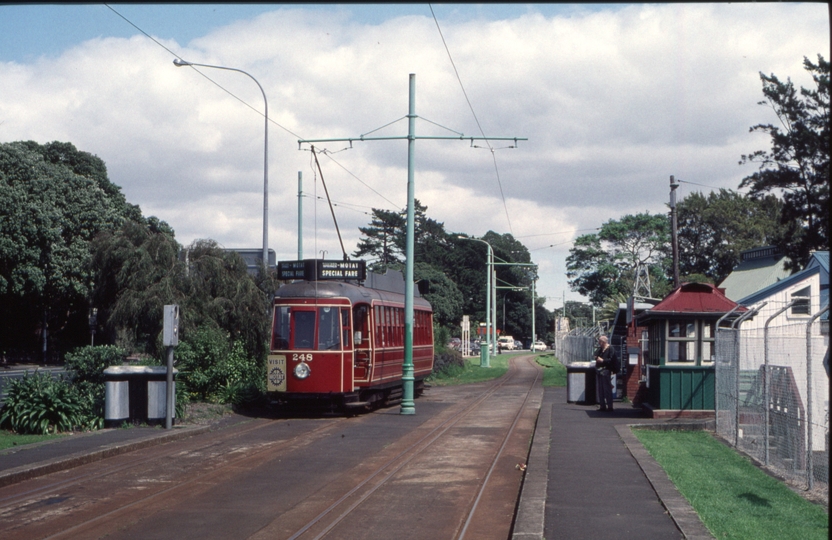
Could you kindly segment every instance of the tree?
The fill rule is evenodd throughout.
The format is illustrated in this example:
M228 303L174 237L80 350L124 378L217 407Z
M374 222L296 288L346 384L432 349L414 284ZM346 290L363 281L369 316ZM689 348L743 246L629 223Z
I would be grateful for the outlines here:
M97 234L117 228L136 209L127 204L119 189L106 179L106 168L101 160L66 143L52 143L42 146L30 141L0 144L0 282L1 340L10 347L34 348L26 337L37 334L41 342L41 353L46 361L49 343L62 334L66 343L74 343L87 334L88 297L93 285L89 264L91 257L90 245Z
M403 265L404 255L404 245L398 243L405 225L405 219L400 212L391 211L380 209L373 209L371 221L369 227L359 227L360 232L364 235L360 240L353 256L361 258L369 257L371 264L371 270L383 272L389 266L397 267Z
M739 262L741 252L748 249L776 244L786 233L786 229L779 221L782 204L773 194L751 198L730 190L721 189L717 192L711 192L706 196L699 192L692 193L679 202L677 207L680 271L684 281L701 280L704 275L715 284L721 283Z
M414 263L414 278L418 282L427 286L427 292L422 295L431 305L434 313L434 323L450 329L458 326L462 317L463 296L455 284L441 269L425 263L418 262Z
M117 230L103 233L97 237L93 245L94 255L91 265L94 272L96 286L92 296L93 305L97 307L99 320L106 340L132 352L160 354L157 339L162 328L162 311L165 304L176 304L183 305L186 298L185 267L179 259L180 246L175 240L173 231L166 223L154 218L138 221L128 220ZM181 310L183 324L192 317L188 309Z
M387 268L403 269L405 262L407 222L407 208L397 212L380 209L373 209L371 222L368 227L359 227L360 231L364 236L360 239L354 257L369 257L372 271L384 272ZM449 244L448 234L444 231L444 224L427 217L427 207L421 204L418 199L414 201L414 258L421 262L442 266L447 256Z
M812 76L816 88L796 90L791 80L781 81L773 74L767 76L760 72L765 100L758 103L772 107L780 125L760 124L751 127L750 132L765 132L771 136L771 150L759 150L742 157L740 164L751 162L759 164L759 170L743 179L739 188L750 187L750 195L756 197L769 193L782 193L783 203L780 219L783 225L794 224L777 244L789 258L788 266L793 269L802 268L808 261L812 250L828 249L829 237L829 132L829 106L830 64L819 54L816 65L804 56L804 67Z
M602 307L607 298L619 294L629 296L632 292L638 265L648 265L652 278L653 296L669 290L667 279L669 261L670 230L667 215L643 213L635 215L627 215L618 220L611 220L603 224L599 232L580 236L576 239L567 259L567 275L571 289L589 298L593 306Z

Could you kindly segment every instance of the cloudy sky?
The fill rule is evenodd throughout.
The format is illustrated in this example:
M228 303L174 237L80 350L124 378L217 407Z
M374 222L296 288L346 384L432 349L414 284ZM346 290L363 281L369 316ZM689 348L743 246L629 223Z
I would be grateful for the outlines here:
M262 247L264 126L264 99L256 84L242 73L208 68L176 68L173 59L241 69L258 80L268 99L269 246L281 261L297 259L298 172L303 173L303 257L340 258L340 249L320 179L307 144L299 148L298 139L406 136L409 74L415 74L416 135L528 138L517 143L504 141L418 140L415 151L415 195L448 231L480 236L486 232L510 233L527 246L540 269L538 292L552 309L582 297L568 290L564 264L573 239L627 213L667 212L670 174L683 181L678 195L736 187L755 168L737 165L741 155L770 146L766 136L748 132L751 125L777 121L770 109L762 105L760 72L791 78L799 86L812 86L801 62L829 52L829 11L825 3L680 4L504 4L309 5L305 4L199 5L127 4L0 6L0 141L66 141L101 158L129 201L172 225L181 244L208 237L229 248ZM373 207L396 211L406 206L407 142L391 140L315 144L328 152L319 159L348 253L353 251Z

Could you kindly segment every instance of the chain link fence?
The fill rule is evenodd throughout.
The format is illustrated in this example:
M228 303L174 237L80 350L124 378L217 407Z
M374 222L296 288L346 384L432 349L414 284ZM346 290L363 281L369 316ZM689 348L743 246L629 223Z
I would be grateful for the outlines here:
M721 437L758 461L791 484L803 488L828 502L829 458L829 382L828 337L821 334L821 325L816 316L808 320L787 319L761 328L744 330L741 323L735 328L719 328L716 337L716 430Z
M600 334L600 328L596 326L591 327L570 329L569 333L558 337L555 341L555 352L556 356L562 364L567 365L577 362L589 362L593 360L593 353L597 347L597 340Z

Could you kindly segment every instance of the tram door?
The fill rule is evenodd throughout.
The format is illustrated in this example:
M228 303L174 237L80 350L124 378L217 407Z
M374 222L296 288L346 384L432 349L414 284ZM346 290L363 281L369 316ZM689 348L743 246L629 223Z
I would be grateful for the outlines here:
M353 320L355 333L354 350L354 380L356 383L361 382L369 382L372 365L372 358L369 307L367 304L358 304L353 309Z

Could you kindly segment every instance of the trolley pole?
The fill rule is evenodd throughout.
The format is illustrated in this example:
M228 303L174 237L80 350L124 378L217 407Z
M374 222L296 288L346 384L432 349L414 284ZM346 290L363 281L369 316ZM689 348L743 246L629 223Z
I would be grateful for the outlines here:
M302 220L303 215L302 192L302 171L298 171L298 245L297 249L299 261L303 260L303 243Z
M405 277L405 315L404 358L402 378L403 388L403 396L400 414L407 415L415 414L414 393L413 338L413 310L414 226L415 183L414 166L415 141L419 139L454 140L512 140L516 142L527 138L511 137L466 137L461 133L456 136L425 136L417 137L415 131L415 74L409 74L408 136L372 137L361 136L354 138L322 139L302 139L298 141L299 147L305 143L310 144L322 142L349 142L351 146L354 141L389 140L399 140L406 139L408 143L407 206L406 262Z

